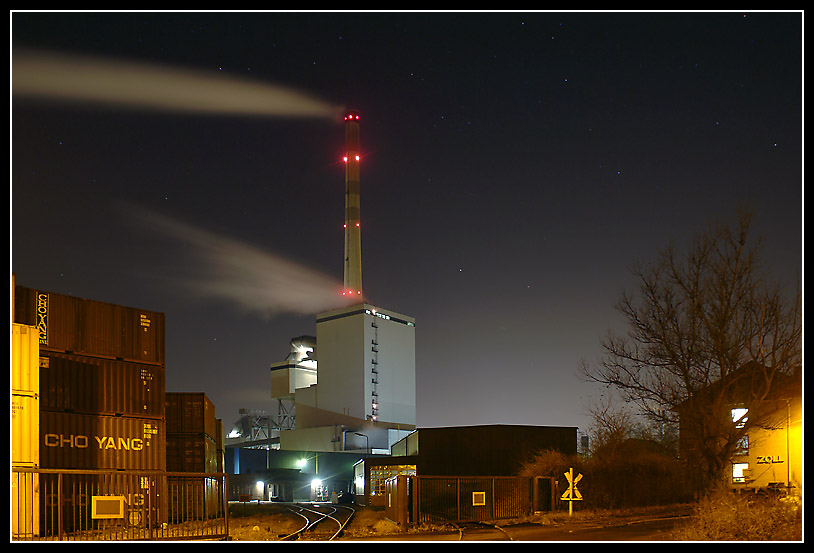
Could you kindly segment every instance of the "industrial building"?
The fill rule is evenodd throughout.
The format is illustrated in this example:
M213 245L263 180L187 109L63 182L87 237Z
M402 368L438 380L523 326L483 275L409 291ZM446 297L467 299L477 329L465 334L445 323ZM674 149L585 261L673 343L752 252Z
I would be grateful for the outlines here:
M367 303L362 288L361 257L359 113L351 110L345 116L346 152L345 156L344 287L337 303L341 307L316 315L315 335L291 338L289 353L285 359L270 365L270 394L279 406L277 413L264 419L266 428L258 429L257 418L247 412L227 439L227 456L236 473L287 470L291 468L290 453L295 452L302 457L323 458L323 470L331 458L342 471L328 474L335 480L343 482L344 491L352 491L353 464L364 456L390 455L390 447L415 429L416 419L415 378L415 321L413 317ZM328 484L314 491L319 497L327 493ZM258 457L251 449L266 449L268 454ZM327 473L314 467L313 478Z
M128 527L152 528L153 524L223 516L226 500L300 501L333 500L351 493L362 504L382 504L385 480L392 475L464 475L510 477L536 451L552 448L568 453L576 452L576 428L517 426L505 425L416 429L415 318L371 303L362 292L361 267L359 113L351 111L346 115L344 287L334 309L315 315L315 335L291 338L286 358L269 364L270 397L279 407L275 414L242 410L240 421L226 434L205 393L169 393L165 392L164 314L16 286L13 333L13 461L18 473L15 513L28 508L14 536L40 535L40 523L60 526L43 529L42 535L106 526L95 517L96 505L69 495L70 510L30 510L30 505L62 503L63 471L106 469L132 477L121 481L94 473L77 481L96 498L116 497ZM229 474L229 487L225 490L223 475Z
M265 416L245 412L226 442L226 466L235 485L229 496L234 500L236 492L256 498L287 500L324 498L347 491L353 492L358 503L381 504L385 478L395 475L473 475L514 476L521 463L539 450L551 448L575 454L577 442L576 428L517 426L505 425L416 429L415 318L371 303L363 295L361 272L360 176L359 113L350 110L345 117L346 154L344 158L346 191L345 218L344 297L347 305L316 315L316 335L291 338L288 357L270 365L271 398L279 405L277 413Z
M362 460L354 466L355 494L359 503L382 506L384 500L385 482L388 478L398 475L419 476L466 476L473 477L494 476L503 477L516 476L523 464L540 451L551 449L570 455L576 454L577 427L560 427L499 424L455 427L420 428L393 445L391 456L386 458L373 457Z

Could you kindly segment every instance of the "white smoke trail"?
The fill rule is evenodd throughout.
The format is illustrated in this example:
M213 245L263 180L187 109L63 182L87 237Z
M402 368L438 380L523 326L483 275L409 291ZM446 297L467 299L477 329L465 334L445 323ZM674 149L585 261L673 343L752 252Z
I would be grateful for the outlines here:
M348 305L341 295L342 284L318 271L256 247L132 206L128 206L130 214L138 217L141 229L145 227L144 221L164 239L169 238L184 244L185 255L176 259L183 269L172 275L165 275L174 279L185 290L194 292L204 298L223 300L243 311L250 312L266 317L283 314L313 314Z
M12 93L19 96L91 103L134 108L227 115L244 115L330 118L338 121L342 107L334 105L297 90L222 74L201 72L105 59L20 50L12 53Z

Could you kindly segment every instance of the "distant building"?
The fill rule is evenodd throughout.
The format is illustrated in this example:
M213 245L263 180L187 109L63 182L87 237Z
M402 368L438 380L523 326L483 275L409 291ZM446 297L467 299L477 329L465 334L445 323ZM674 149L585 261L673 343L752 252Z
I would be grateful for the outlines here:
M568 455L575 455L577 450L577 427L565 427L515 425L484 425L476 426L420 428L392 446L392 456L385 458L378 457L365 459L356 464L354 481L357 502L375 505L382 505L385 479L399 474L425 476L516 476L525 462L530 460L541 450L552 449Z
M724 401L724 412L720 413L721 419L730 426L728 434L737 438L736 448L729 461L730 466L724 477L726 486L734 490L783 489L799 494L802 489L803 466L802 461L802 422L803 418L801 369L791 376L776 374L769 397L760 401L760 413L752 409L756 404L750 402L750 393L742 387L734 385L728 387ZM692 456L693 444L699 437L688 428L681 413L688 408L686 404L679 409L679 443L682 456ZM725 387L719 382L704 392L712 393ZM747 365L734 374L741 377L752 369Z

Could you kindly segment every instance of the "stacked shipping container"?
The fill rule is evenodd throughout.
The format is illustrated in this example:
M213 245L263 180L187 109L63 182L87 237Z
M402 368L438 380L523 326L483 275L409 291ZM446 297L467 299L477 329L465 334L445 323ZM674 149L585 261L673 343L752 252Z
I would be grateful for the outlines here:
M165 410L167 429L167 470L171 472L189 472L212 473L217 472L216 451L216 423L214 406L204 393L165 393Z
M39 464L39 360L38 336L35 327L12 323L12 468L37 468ZM36 473L12 472L12 535L15 539L32 537L39 534L39 511L35 507L39 502L39 477Z
M222 425L215 417L215 409L212 403L204 393L165 393L165 412L167 428L167 470L171 473L196 473L188 478L174 476L170 478L168 489L170 517L172 521L180 521L192 518L204 518L220 514L223 507L220 502L222 492L220 479L201 476L201 473L214 474L221 472L222 463L218 463L218 454L222 455L222 437L217 436Z
M15 290L15 322L37 327L39 339L39 382L40 412L39 439L41 467L60 469L120 469L165 470L164 423L164 314L17 286Z
M156 312L23 287L15 285L14 322L34 328L38 344L39 400L38 441L40 469L98 469L156 471L166 471L164 404L165 363L164 358L164 314ZM60 503L74 505L74 509L65 511L63 523L67 528L88 518L87 506L70 495L81 485L83 495L95 494L99 484L93 476L64 475ZM40 475L40 495L49 499L41 502L41 509L57 504L56 474ZM139 490L132 490L133 494L144 494L143 479ZM160 495L159 490L151 490L151 494Z

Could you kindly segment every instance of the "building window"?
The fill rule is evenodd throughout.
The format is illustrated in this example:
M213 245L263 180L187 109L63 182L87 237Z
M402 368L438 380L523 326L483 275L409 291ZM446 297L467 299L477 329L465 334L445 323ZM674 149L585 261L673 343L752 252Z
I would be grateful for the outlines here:
M749 470L749 463L734 463L732 471L732 479L733 483L745 483Z
M370 469L370 495L382 495L385 491L385 480L391 476L402 475L416 475L416 465L390 465L388 466L372 466Z
M748 455L749 451L749 444L748 435L744 435L736 444L733 453L735 455Z
M736 424L736 428L744 428L745 424L748 419L746 416L748 409L744 408L732 408L731 411L732 421Z

